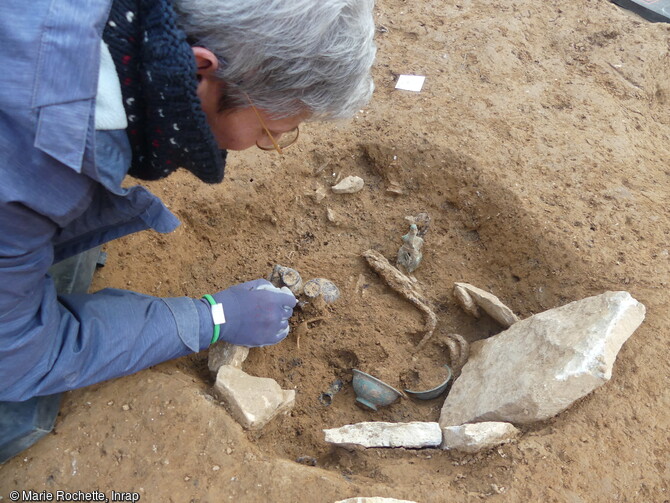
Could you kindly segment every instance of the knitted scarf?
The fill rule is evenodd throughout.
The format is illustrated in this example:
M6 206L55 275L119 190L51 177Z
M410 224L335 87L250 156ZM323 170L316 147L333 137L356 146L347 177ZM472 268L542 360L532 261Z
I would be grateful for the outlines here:
M186 168L206 183L219 183L223 179L226 151L218 148L196 94L197 82L195 61L185 33L176 25L176 16L169 0L113 0L111 12L102 37L109 47L119 77L128 124L127 131L134 157L128 174L146 180L156 180L167 176L179 167Z

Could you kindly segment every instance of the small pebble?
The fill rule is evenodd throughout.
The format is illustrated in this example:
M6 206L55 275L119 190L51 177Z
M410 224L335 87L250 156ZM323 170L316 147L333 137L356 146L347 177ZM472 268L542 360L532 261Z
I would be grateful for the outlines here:
M338 223L338 217L334 210L330 209L332 208L327 208L327 220L332 223Z
M320 203L326 196L326 190L322 187L320 187L315 190L314 197L317 203Z
M126 411L130 410L130 409L129 405L125 404L122 407L123 410Z
M218 471L220 470L220 466L216 465L215 464L212 468L213 471Z
M232 454L233 450L231 448L228 448L227 447L226 452L228 455Z
M349 194L357 192L363 189L364 185L364 181L362 178L355 176L348 176L334 186L331 187L331 189L334 193L343 194Z
M308 456L301 456L296 459L296 462L304 465L311 466L315 466L317 465L317 461L314 457Z

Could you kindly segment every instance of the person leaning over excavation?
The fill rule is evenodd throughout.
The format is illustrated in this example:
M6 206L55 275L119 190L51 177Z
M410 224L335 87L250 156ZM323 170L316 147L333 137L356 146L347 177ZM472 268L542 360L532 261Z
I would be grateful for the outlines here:
M373 87L370 72L375 53L372 0L32 0L3 0L0 4L0 64L5 70L0 78L0 371L0 427L12 428L2 411L37 402L41 398L131 373L170 359L208 348L215 338L246 347L276 344L288 335L288 320L297 301L287 289L277 289L264 279L239 284L204 298L159 298L123 290L107 289L94 293L57 294L55 264L119 237L148 228L164 233L173 231L179 223L158 198L140 186L121 188L126 173L144 180L157 180L183 167L208 184L223 180L226 150L243 150L254 146L280 152L298 139L298 126L306 120L328 120L349 117L369 100ZM16 440L13 445L0 447L0 462L32 442ZM11 436L0 431L0 443Z

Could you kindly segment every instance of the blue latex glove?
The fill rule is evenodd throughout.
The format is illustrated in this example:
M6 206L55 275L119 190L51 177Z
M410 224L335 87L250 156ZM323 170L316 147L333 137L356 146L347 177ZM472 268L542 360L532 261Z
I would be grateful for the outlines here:
M226 322L220 325L220 333L219 340L224 340L232 344L251 347L257 347L275 344L284 339L289 334L289 326L288 321L298 300L287 287L277 288L264 278L236 285L212 295L216 302L223 305ZM207 312L211 313L209 304L203 300L208 306ZM210 315L209 323L213 328L213 323Z

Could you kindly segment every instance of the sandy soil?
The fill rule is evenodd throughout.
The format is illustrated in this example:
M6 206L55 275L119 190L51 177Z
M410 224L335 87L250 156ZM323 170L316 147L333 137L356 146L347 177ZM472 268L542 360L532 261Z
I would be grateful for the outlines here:
M15 489L137 491L149 502L331 502L356 495L404 498L422 503L447 501L662 502L670 500L669 373L667 361L670 221L665 207L670 187L670 25L646 23L603 0L480 2L378 0L377 12L379 53L374 72L377 88L372 104L347 123L306 125L300 144L282 158L254 151L231 155L226 179L221 186L206 186L183 172L150 186L182 220L183 225L171 236L145 232L107 245L108 262L95 279L94 290L110 286L164 296L199 296L238 282L266 276L277 263L297 268L305 278L326 277L339 284L343 297L297 341L294 333L276 347L252 350L244 369L251 374L272 377L298 394L295 409L258 432L245 432L211 396L205 352L67 394L54 433L0 469L0 497ZM434 450L371 450L353 453L325 445L321 429L366 420L437 420L442 399L421 403L404 399L374 414L354 407L350 368L368 371L397 387L417 381L411 369L434 369L448 361L442 335L454 331L473 341L500 331L492 321L473 321L456 306L451 290L454 281L466 281L494 292L522 317L608 290L627 290L647 306L647 319L620 351L611 381L554 419L526 428L519 441L487 453L466 456ZM414 352L423 322L419 311L388 288L366 265L360 254L370 247L393 259L408 228L405 216L427 211L432 218L421 267L413 274L436 307L439 323L436 337L421 352ZM356 174L367 181L363 192L336 196L327 190L338 178ZM421 94L393 90L398 75L410 73L428 76ZM317 399L336 378L347 383L328 408ZM315 467L295 462L299 457L317 462ZM309 315L297 312L296 323Z

